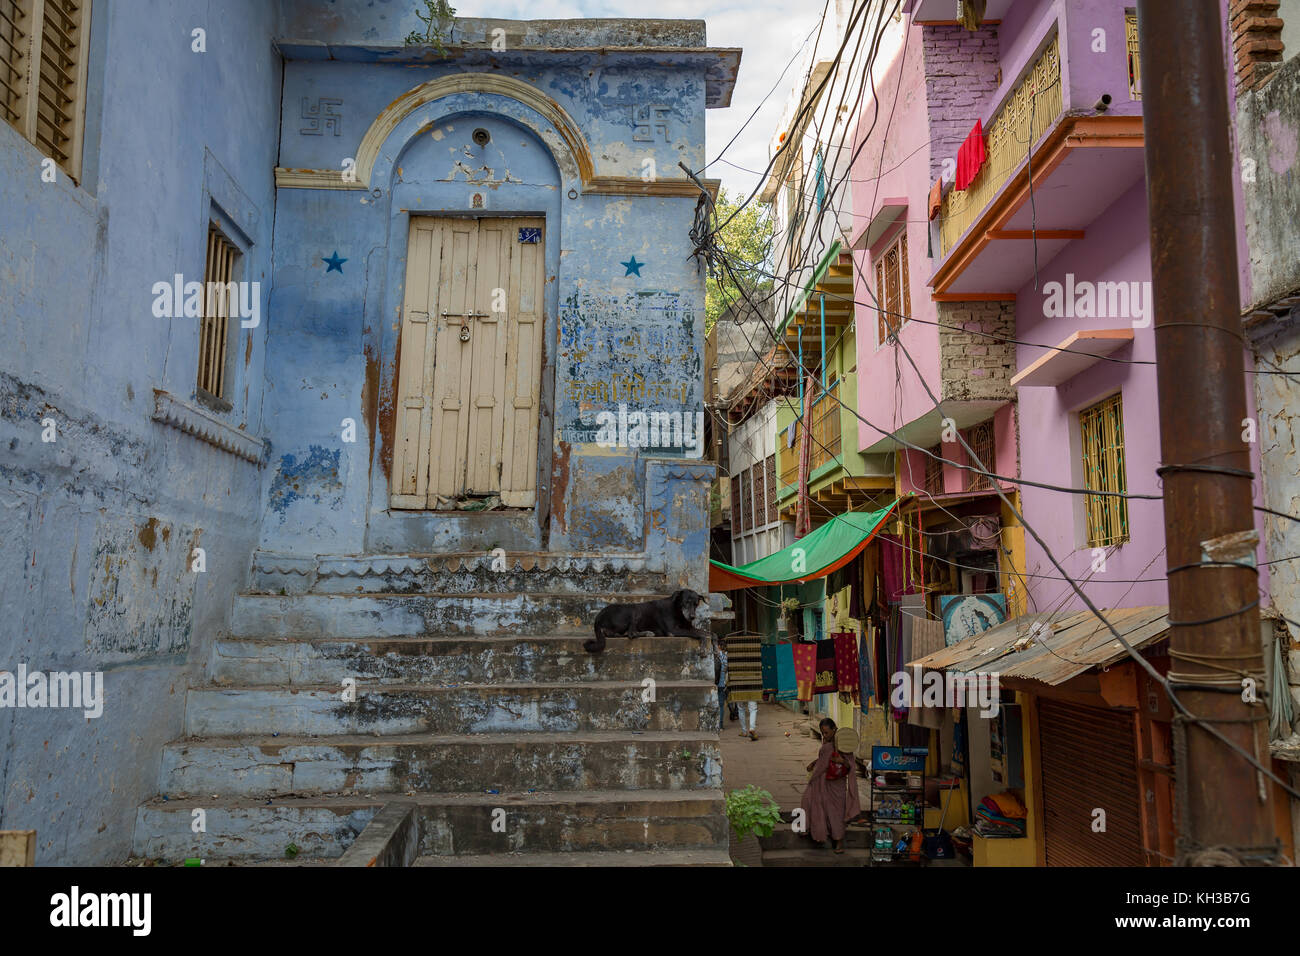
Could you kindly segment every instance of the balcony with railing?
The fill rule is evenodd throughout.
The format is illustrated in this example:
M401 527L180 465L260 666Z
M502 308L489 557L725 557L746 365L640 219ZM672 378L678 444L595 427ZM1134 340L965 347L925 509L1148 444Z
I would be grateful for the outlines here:
M1091 18L1046 19L1041 26L1041 36L1030 54L999 66L1013 81L997 92L986 108L971 111L971 129L979 119L984 132L985 160L964 190L945 182L938 218L938 264L930 282L937 300L1010 299L1032 277L1035 264L1049 261L1070 243L1085 237L1088 225L1144 176L1140 53L1137 41L1136 18L1117 0L1114 8ZM1107 28L1115 50L1103 55L1092 50L1097 23Z
M1025 77L1005 101L986 128L986 161L967 189L948 191L941 207L940 222L940 252L944 256L967 231L1013 173L1027 158L1027 146L1049 129L1063 109L1059 39L1054 37Z
M866 455L857 450L857 421L853 403L857 394L856 375L850 374L823 389L817 384L807 419L811 425L806 431L803 425L803 406L797 398L788 399L778 410L777 459L781 518L789 520L794 518L799 480L800 456L807 441L809 458L808 479L810 495L814 501L813 524L818 525L831 515L873 504L878 497L893 492L892 457L886 454Z

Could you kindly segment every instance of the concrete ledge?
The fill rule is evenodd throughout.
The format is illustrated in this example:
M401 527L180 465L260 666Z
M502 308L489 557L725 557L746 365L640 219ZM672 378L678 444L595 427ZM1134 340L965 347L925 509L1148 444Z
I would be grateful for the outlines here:
M385 805L334 865L345 867L403 867L412 865L418 855L420 840L419 818L412 803L395 802Z
M154 388L155 408L152 418L157 422L168 425L254 464L261 465L265 456L266 445L263 441L235 428L212 413L180 399L161 389Z

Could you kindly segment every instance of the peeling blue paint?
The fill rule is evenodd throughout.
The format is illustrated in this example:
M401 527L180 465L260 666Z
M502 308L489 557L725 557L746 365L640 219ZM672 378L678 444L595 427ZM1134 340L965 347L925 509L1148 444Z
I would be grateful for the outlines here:
M305 500L318 504L336 504L343 486L339 476L340 449L329 449L313 444L300 462L294 454L283 454L272 480L268 497L270 510L282 514L295 502Z

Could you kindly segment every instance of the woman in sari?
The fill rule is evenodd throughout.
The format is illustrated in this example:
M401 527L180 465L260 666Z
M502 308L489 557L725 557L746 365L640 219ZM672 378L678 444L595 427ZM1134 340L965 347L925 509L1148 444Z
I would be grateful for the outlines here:
M819 725L823 742L817 758L807 766L812 775L801 799L811 838L819 843L824 843L829 835L835 853L842 854L846 823L862 813L857 784L856 761L853 753L840 753L835 746L836 724L829 718L824 718Z

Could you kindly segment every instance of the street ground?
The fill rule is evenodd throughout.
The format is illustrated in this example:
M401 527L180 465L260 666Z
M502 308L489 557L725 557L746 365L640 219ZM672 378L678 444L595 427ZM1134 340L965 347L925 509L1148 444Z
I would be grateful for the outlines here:
M723 766L724 791L729 792L753 784L771 793L785 817L799 805L808 775L807 764L816 757L820 743L807 732L811 720L776 704L763 702L758 707L757 742L739 735L740 722L728 720L719 740ZM816 847L809 839L788 833L788 825L782 825L772 839L764 840L761 864L752 840L735 846L733 837L733 861L748 865L865 865L868 828L850 828L847 854L833 857L829 850ZM859 779L860 795L865 806L867 797L865 785Z

